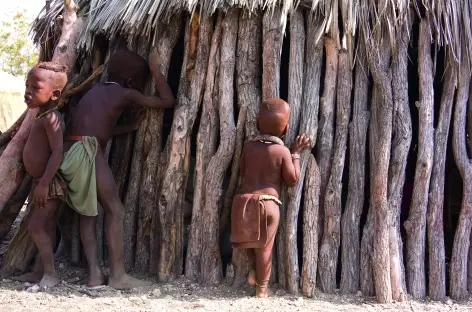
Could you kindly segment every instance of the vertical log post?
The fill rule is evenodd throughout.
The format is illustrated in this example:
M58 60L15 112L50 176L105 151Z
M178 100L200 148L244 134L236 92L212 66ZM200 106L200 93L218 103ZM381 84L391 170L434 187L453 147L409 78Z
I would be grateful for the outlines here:
M392 288L392 299L398 301L403 301L406 297L406 291L405 272L403 260L403 245L400 230L400 217L406 166L412 137L412 125L410 113L408 94L408 85L404 83L408 80L408 41L412 23L408 23L401 26L397 33L397 48L393 56L392 63L392 80L394 108L393 117L393 125L391 155L389 170L388 198L390 207L389 212L389 235L390 257L390 273Z
M234 152L236 128L234 122L233 95L234 97L233 81L235 66L235 54L238 30L239 15L239 11L233 8L228 11L225 16L222 23L222 37L220 54L219 89L220 100L219 105L220 129L220 143L217 152L211 159L206 172L204 181L205 189L204 193L203 222L204 225L203 232L201 266L201 282L208 284L217 284L221 281L222 275L221 257L219 249L219 213L222 191L222 186L225 173L231 163L231 159Z
M306 168L304 181L300 181L294 189L294 193L298 195L292 203L297 206L303 205L303 221L302 270L300 278L300 285L302 294L309 297L313 297L315 291L318 260L318 217L319 213L320 173L316 160L308 149L301 154L301 167ZM300 132L305 134L313 140L313 145L316 145L318 126L318 119L320 95L321 72L323 53L323 40L321 36L323 29L321 20L315 17L312 13L307 11L305 15L306 23L306 34L304 80L304 90L301 117ZM301 193L304 185L304 202L301 204ZM291 210L292 202L289 202L289 210ZM296 239L293 245L297 245Z
M262 37L262 16L258 14L252 14L247 10L242 10L240 15L236 64L236 87L239 105L247 107L245 127L246 138L256 134L257 130L256 120L259 107L261 100L261 74L260 70L261 62L261 47L260 45ZM232 264L234 271L233 287L238 288L245 284L247 275L252 265L249 260L246 249L233 249ZM222 222L229 219L229 212L227 217L222 214ZM228 206L228 213L232 207Z
M208 67L205 67L205 79L201 80L206 84L203 99L203 105L197 138L197 149L196 158L192 214L192 219L190 227L189 238L186 261L185 272L186 277L192 280L198 280L200 274L202 235L204 225L203 220L203 213L202 209L204 205L203 198L204 187L203 178L208 164L216 149L216 143L218 132L218 100L215 94L215 90L216 75L219 59L217 62L218 48L221 36L221 13L218 13L218 19L212 36L212 20L208 17L202 22L200 31L201 41L200 50L197 57L205 58Z
M283 27L280 23L282 12L279 7L275 7L272 11L268 10L264 12L263 18L262 41L263 39L262 54L262 100L275 97L279 97L280 79L280 68L283 39ZM285 288L286 282L285 275L286 269L284 260L285 256L284 240L280 238L284 236L282 219L281 217L275 246L273 250L272 267L277 269L271 270L271 283L275 282L277 278L280 286ZM280 258L282 262L276 260Z
M350 137L349 142L349 171L348 192L346 206L341 223L342 244L341 249L342 260L341 267L341 281L340 288L343 293L354 293L359 289L360 281L360 220L364 205L365 177L366 145L368 122L369 122L368 101L368 70L365 52L365 47L361 35L358 47L358 52L355 71L355 79L353 109L353 117L349 127L349 133Z
M196 77L194 69L196 64L200 15L196 12L193 16L191 22L186 24L185 49L176 107L170 136L168 140L168 151L166 155L166 162L165 169L160 172L162 180L158 198L159 202L159 215L161 239L159 248L158 277L159 281L170 281L182 274L183 252L183 209L185 190L189 169L190 139L193 127L200 105L200 96L192 98L192 82L197 79L202 80L201 77Z
M467 289L467 263L472 223L471 217L472 201L472 165L467 152L466 141L466 123L467 103L469 95L471 75L471 71L467 62L462 62L459 70L458 87L455 106L453 136L453 151L455 160L463 181L463 186L462 203L454 240L451 260L450 265L450 295L452 299L457 300L465 299L468 294Z
M457 83L457 69L456 64L452 61L448 66L445 72L444 81L441 99L438 124L435 130L434 145L434 157L429 194L427 227L428 231L429 265L428 271L429 273L429 297L434 300L443 300L446 295L446 267L443 217L444 195L444 186L447 144L453 105L455 91Z
M408 290L411 296L416 299L423 298L426 294L425 247L426 249L426 217L428 201L429 184L431 173L433 158L433 137L434 133L433 124L434 107L433 72L433 65L431 57L431 45L429 33L430 32L428 20L422 18L420 27L418 61L419 67L420 89L420 101L416 103L419 110L419 128L418 151L412 200L408 219L404 225L407 232L406 264L407 272L407 282Z
M290 44L289 71L288 102L290 106L290 114L289 127L285 139L285 145L290 146L295 139L298 133L298 127L300 119L300 114L302 110L304 73L305 39L304 20L303 11L299 8L290 14ZM298 259L297 236L298 216L300 207L301 191L303 187L304 177L307 162L305 159L300 175L300 179L296 186L285 190L284 204L280 209L280 223L285 223L281 227L285 229L285 237L281 236L280 242L285 243L285 258L279 260L280 264L284 260L286 261L286 286L290 294L298 294L299 288L299 272Z

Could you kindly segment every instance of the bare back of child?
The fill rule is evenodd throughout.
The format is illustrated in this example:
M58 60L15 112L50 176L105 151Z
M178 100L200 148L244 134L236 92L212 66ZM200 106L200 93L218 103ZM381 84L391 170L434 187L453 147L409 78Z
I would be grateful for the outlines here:
M42 266L37 271L14 278L18 280L36 282L40 281L40 287L53 287L60 282L54 267L53 248L55 244L55 214L61 202L65 200L66 192L65 183L57 173L62 159L63 149L63 138L64 124L61 116L56 109L61 93L67 82L66 67L47 62L37 64L28 73L25 86L25 102L30 109L39 107L39 112L35 117L31 127L29 135L23 151L23 160L26 170L33 178L33 185L29 199L32 203L31 215L28 224L28 230L39 251Z
M95 229L97 210L97 199L103 208L105 215L105 232L109 250L110 260L110 275L108 279L108 285L118 289L128 289L147 285L147 283L136 279L126 274L124 266L123 251L123 224L125 209L119 197L116 183L104 155L104 150L108 141L112 136L130 132L137 129L140 119L133 124L122 126L116 126L118 119L125 108L131 106L154 108L169 108L173 106L175 101L169 86L159 69L157 54L152 53L149 59L149 66L143 58L129 50L121 50L111 56L108 66L108 82L95 84L82 98L70 116L69 124L66 129L64 148L65 152L64 161L61 167L61 172L68 184L68 189L71 195L71 205L81 214L80 223L81 238L89 265L89 285L97 285L103 283L103 275L97 257L95 234ZM145 96L139 91L143 88L150 71L153 76L159 96ZM88 159L89 167L77 168L84 157ZM76 172L87 177L78 177ZM87 179L87 183L81 182Z
M235 196L232 207L231 228L232 243L235 248L246 248L255 263L255 270L251 271L248 277L248 281L251 285L256 286L256 296L261 297L268 297L268 283L271 271L272 255L272 250L279 222L279 205L281 205L279 198L282 182L292 187L298 180L300 175L299 153L304 149L311 147L311 140L302 135L298 137L291 150L285 147L281 138L287 131L290 112L289 104L280 99L268 99L261 103L258 119L258 127L260 134L245 143L240 162L242 182L239 194Z

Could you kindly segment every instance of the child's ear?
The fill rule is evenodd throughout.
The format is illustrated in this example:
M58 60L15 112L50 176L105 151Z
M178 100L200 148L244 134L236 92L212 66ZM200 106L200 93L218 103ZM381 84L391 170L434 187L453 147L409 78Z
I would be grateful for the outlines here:
M52 91L51 99L52 101L56 101L60 98L61 94L61 90L57 89L56 89Z
M132 88L132 78L129 78L126 82L126 87L128 88Z

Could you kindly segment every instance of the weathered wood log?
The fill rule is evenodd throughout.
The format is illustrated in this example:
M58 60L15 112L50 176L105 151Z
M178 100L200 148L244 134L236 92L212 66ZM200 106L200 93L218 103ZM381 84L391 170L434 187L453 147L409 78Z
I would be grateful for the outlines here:
M239 12L237 9L230 9L226 14L222 22L222 37L220 54L219 91L220 142L217 152L211 159L206 171L204 185L205 187L203 195L205 204L203 208L203 232L201 266L201 282L208 284L217 284L221 281L222 277L221 255L219 249L219 211L222 192L223 194L222 186L225 173L231 164L231 160L235 147L235 139L236 129L234 121L233 95L234 97L233 81L235 66L235 56L237 36L238 32Z
M413 194L408 219L404 224L407 234L406 257L407 283L408 291L411 296L416 299L423 298L426 294L425 247L426 249L426 217L428 201L429 182L431 175L434 147L433 137L434 133L433 124L434 109L433 70L433 65L431 57L431 46L429 32L429 25L427 20L423 19L420 25L419 48L418 56L420 87L420 99L417 105L419 112L419 125L418 154L417 158Z
M360 220L364 204L365 179L366 143L369 118L368 103L368 71L365 53L365 48L362 37L360 36L355 72L354 100L353 101L353 117L349 127L349 173L348 192L346 206L341 222L342 245L341 248L341 279L340 288L343 293L354 293L359 289L360 281Z
M391 77L388 67L390 56L388 43L384 39L379 48L374 47L374 38L367 38L364 32L364 37L366 44L367 59L373 78L375 84L378 88L378 99L374 102L376 106L372 108L370 146L375 148L371 148L371 156L373 161L371 163L371 202L372 216L374 221L373 228L374 232L373 239L373 254L372 259L373 279L375 287L375 294L378 301L383 303L392 301L390 274L389 251L388 205L387 195L388 187L388 169L390 157L390 153L392 130L393 98L392 94ZM376 35L380 34L380 29ZM376 42L381 41L377 39Z
M201 85L201 78L196 75L194 69L196 65L200 16L195 12L190 23L186 23L185 48L176 107L174 114L174 121L168 141L168 152L165 153L166 161L165 169L159 173L162 177L161 188L158 195L161 242L159 247L158 276L159 281L168 281L180 276L182 272L183 254L183 209L185 190L188 175L190 156L190 138L195 120L201 103L201 95L194 91L194 85Z
M151 110L151 117L152 122L148 124L151 132L152 144L148 154L147 159L144 165L146 167L149 161L149 168L154 167L155 171L149 170L150 175L154 174L154 183L145 184L141 186L141 191L143 195L143 205L146 203L148 194L155 193L152 195L153 200L150 206L153 209L151 219L150 252L149 273L157 274L158 267L158 262L160 243L160 225L158 205L158 192L160 189L161 178L160 171L166 169L160 166L162 154L162 133L164 112L161 110ZM157 51L159 54L161 72L167 79L170 66L171 57L180 34L182 26L182 14L176 14L170 20L165 30L161 33L159 41L157 45ZM143 178L146 178L146 172L143 172ZM153 132L154 129L159 129L159 132Z
M467 114L467 123L468 121L467 127L468 125L467 133L469 149L469 154L467 155L472 155L472 150L470 150L470 147L472 147L472 125L469 123L469 119L472 123L472 87L470 90L468 103ZM470 244L469 247L468 261L467 278L467 288L470 295L472 292L472 244ZM472 228L471 230L471 239L472 237Z
M25 110L25 111L9 129L2 133L0 133L0 147L6 146L8 144L19 129L22 123L26 116L27 112L27 110Z
M16 191L6 204L4 209L0 213L0 243L1 243L10 230L12 225L17 217L20 211L24 205L27 198L30 192L32 180L31 176L27 174Z
M305 41L304 18L302 9L299 8L290 15L290 45L289 68L288 102L290 103L290 116L288 130L284 139L286 146L290 146L297 136L302 108L304 85L304 71ZM283 266L285 261L285 271L286 287L290 294L298 294L299 288L299 272L298 259L297 236L298 217L300 206L301 191L303 187L304 177L307 161L305 161L305 165L301 170L298 184L299 190L295 188L285 188L282 195L284 204L280 208L279 241L285 244L285 257L279 259L279 266Z
M305 185L303 209L304 209L303 220L303 262L300 285L303 295L309 297L313 297L315 294L318 256L318 222L319 202L320 180L320 173L316 160L313 155L309 155L309 158L305 178Z
M246 10L241 10L239 24L238 41L236 63L236 87L238 99L238 104L247 108L245 127L246 136L249 137L257 133L257 116L261 99L261 74L260 70L261 62L261 48L260 44L262 36L262 16L258 14L252 14ZM243 249L233 249L232 264L234 271L234 276L232 286L238 288L245 284L247 275L252 265L249 260L247 250ZM222 218L221 222L224 224L225 217L222 213ZM227 221L228 223L230 214L228 214ZM226 226L222 225L220 229Z
M428 293L429 297L434 300L443 300L446 295L446 267L443 217L445 170L447 145L455 91L457 83L457 67L452 62L445 71L443 89L442 91L438 125L435 130L434 145L434 159L429 193L428 212L427 224L428 226L429 271Z
M8 276L24 272L35 256L37 251L36 247L29 234L28 229L28 221L30 217L29 211L30 211L32 205L28 205L26 213L8 247L3 257L2 267L0 271L0 275L4 276Z
M316 145L316 136L318 128L318 122L317 118L319 110L319 100L323 44L323 40L319 40L319 33L322 28L320 20L308 12L306 16L307 24L307 31L304 61L300 60L304 65L303 73L304 81L298 83L303 84L303 94L297 94L302 89L292 82L289 98L292 107L293 101L302 102L300 116L300 132L293 131L288 140L293 141L298 133L304 133L313 140L312 145ZM300 179L296 186L288 189L286 226L287 232L286 240L287 264L287 285L290 293L297 293L299 285L298 281L300 277L299 268L297 240L298 226L298 216L301 203L302 190L305 182L311 183L306 186L306 191L311 197L305 200L305 205L311 205L304 208L309 215L306 220L307 227L317 229L318 224L312 225L312 220L317 222L319 198L314 196L319 194L319 171L315 159L310 170L318 172L318 176L312 177L310 181L305 176L312 152L306 149L301 156L301 168ZM303 247L303 266L304 273L302 288L302 292L308 296L313 296L315 287L318 256L318 233L308 233L305 225L303 230L310 245ZM294 33L300 33L304 29L299 29L303 24L303 20L297 17L299 25L294 29ZM298 76L298 71L296 67L293 74L295 83ZM316 237L316 245L313 245L312 237ZM295 54L294 60L301 57ZM301 34L299 34L293 39L297 40ZM303 49L303 47L298 46L298 50ZM293 51L299 53L301 51Z
M204 195L204 179L205 173L211 158L216 151L218 135L218 123L219 119L218 112L217 80L217 76L219 63L219 47L222 29L222 13L218 12L217 21L212 35L212 21L206 18L200 29L201 45L200 49L206 49L198 54L202 59L204 56L208 63L202 80L205 84L205 91L203 95L203 105L197 137L197 146L194 185L192 215L192 219L190 227L185 269L185 273L186 277L192 280L198 280L200 274L202 237L204 224L203 219Z
M318 233L320 243L323 233L325 212L324 207L326 188L329 180L331 169L331 165L333 153L334 131L334 114L337 82L338 62L338 50L336 47L336 42L331 38L325 37L324 41L326 60L326 69L324 81L323 95L320 101L320 106L319 127L316 151L316 157L319 167L321 176L320 193L320 204ZM318 272L320 273L320 266L318 266Z
M280 24L282 13L281 8L277 7L271 11L267 10L264 13L262 23L262 74L262 100L275 97L279 97L280 79L280 68L283 39L283 25ZM277 258L284 259L285 255L284 240L279 239L282 236L280 226L279 227L275 245L273 249L272 264L272 268L270 282L273 283L278 280L280 286L285 287L286 283L285 273L286 268L284 263L278 263Z
M472 202L472 165L467 152L466 141L466 118L467 104L470 88L471 72L468 64L461 64L459 71L458 86L455 102L453 137L453 152L455 160L463 181L463 188L461 209L455 234L450 265L450 297L455 300L465 299L468 294L467 289L467 262L470 243L470 239L472 224L471 216ZM463 47L463 54L465 50Z
M403 245L400 230L400 222L401 208L405 178L405 173L412 136L412 125L410 113L408 94L408 85L404 82L408 80L408 72L407 68L408 60L408 39L412 24L410 23L404 25L397 31L398 35L397 48L392 60L392 77L393 99L394 110L393 115L393 125L391 155L389 170L388 198L390 207L389 212L389 231L390 273L392 289L392 299L398 301L403 301L406 297L406 289L405 272L403 260Z
M337 94L336 121L336 128L334 152L330 177L326 189L324 207L325 214L324 227L322 242L320 249L319 260L320 284L321 290L327 293L333 293L336 288L336 275L338 260L338 254L341 237L341 220L342 206L341 202L342 178L344 167L347 144L348 130L350 114L350 103L352 83L352 75L347 51L343 49L339 52Z
M143 124L143 133L137 133L138 137L143 134L144 138L141 152L142 154L142 171L139 194L139 213L137 223L137 230L135 261L135 268L143 272L150 271L150 266L155 265L152 261L152 220L154 213L154 209L157 205L157 200L156 196L158 175L157 177L159 156L161 151L163 118L163 110L153 109L148 109L146 119L147 122ZM178 38L180 30L180 14L172 18L169 25L156 41L158 45L151 49L156 49L161 63L160 68L161 71L166 77L169 70L171 55ZM149 94L153 94L156 92L154 82L150 86Z

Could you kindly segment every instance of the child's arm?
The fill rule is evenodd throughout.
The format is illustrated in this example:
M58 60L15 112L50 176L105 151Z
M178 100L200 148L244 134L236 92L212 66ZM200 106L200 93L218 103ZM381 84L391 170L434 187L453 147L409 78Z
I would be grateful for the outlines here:
M155 96L147 96L133 89L127 89L124 95L125 101L129 103L133 103L143 107L156 108L172 108L175 104L175 99L169 86L159 68L159 62L157 52L152 52L149 58L149 64L150 70L155 82L156 89L159 93L159 97Z
M283 178L286 184L290 186L294 186L298 181L300 177L300 154L303 150L307 148L311 148L312 144L311 140L303 135L298 136L293 145L290 153L284 154L282 165L282 172Z
M63 135L61 127L61 121L56 113L52 112L44 117L42 121L46 132L51 150L51 155L49 159L44 173L34 192L34 201L40 208L46 206L49 186L53 178L59 169L63 154Z

